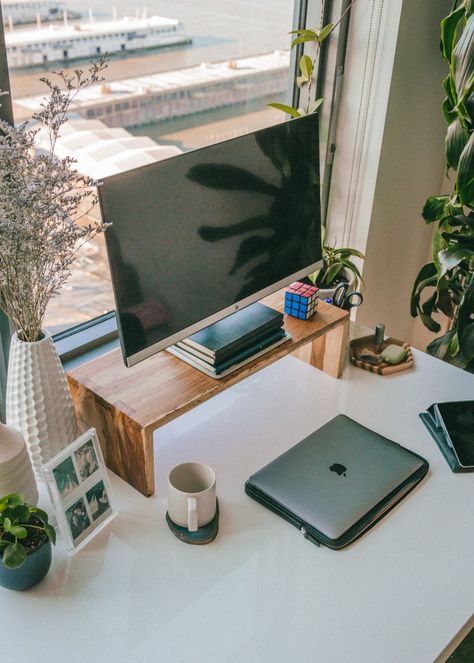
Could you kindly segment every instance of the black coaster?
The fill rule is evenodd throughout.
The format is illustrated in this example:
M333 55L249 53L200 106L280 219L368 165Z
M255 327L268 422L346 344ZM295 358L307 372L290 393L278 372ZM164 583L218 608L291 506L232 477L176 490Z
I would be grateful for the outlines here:
M173 522L169 516L168 511L166 514L166 520L169 527L173 534L180 540L188 544L201 545L212 542L217 537L219 526L219 504L216 498L216 513L212 521L206 525L201 527L195 532L191 532L185 527L180 526Z

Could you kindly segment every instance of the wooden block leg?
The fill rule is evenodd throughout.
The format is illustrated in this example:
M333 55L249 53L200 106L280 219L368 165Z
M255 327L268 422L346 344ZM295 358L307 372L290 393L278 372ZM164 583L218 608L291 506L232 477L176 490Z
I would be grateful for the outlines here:
M347 340L348 336L349 320L347 319L340 324L321 336L294 352L293 355L303 361L310 364L336 378L341 376L347 349Z
M132 419L124 413L105 404L95 397L93 393L70 378L69 383L80 427L86 429L92 426L96 428L101 447L107 467L108 467L145 496L154 495L154 470L153 431L141 427Z

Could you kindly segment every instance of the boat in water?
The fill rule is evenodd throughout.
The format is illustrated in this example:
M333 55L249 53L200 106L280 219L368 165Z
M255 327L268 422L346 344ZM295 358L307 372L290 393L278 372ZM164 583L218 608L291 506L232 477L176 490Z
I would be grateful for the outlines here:
M183 33L183 24L178 20L157 16L148 18L128 17L97 22L91 16L89 22L77 23L70 22L66 14L63 24L50 25L43 27L39 20L37 28L5 31L5 42L9 67L18 68L50 62L65 62L81 58L88 58L105 53L109 54L189 43L191 39Z

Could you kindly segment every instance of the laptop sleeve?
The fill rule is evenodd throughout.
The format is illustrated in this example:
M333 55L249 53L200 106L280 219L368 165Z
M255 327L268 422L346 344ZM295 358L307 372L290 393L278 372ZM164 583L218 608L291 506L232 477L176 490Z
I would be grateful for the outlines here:
M258 472L251 476L245 484L245 491L249 496L299 529L306 539L317 545L323 545L332 549L341 549L353 542L373 526L405 497L423 478L430 468L427 460L393 442L390 443L403 449L418 460L416 470L385 496L362 517L337 538L331 539L317 528L314 523L307 519L302 517L298 511L290 509L283 503L275 499L258 486ZM356 425L360 428L360 424L343 415L339 415L325 426L341 418ZM260 471L265 470L267 466ZM369 432L374 435L373 431Z

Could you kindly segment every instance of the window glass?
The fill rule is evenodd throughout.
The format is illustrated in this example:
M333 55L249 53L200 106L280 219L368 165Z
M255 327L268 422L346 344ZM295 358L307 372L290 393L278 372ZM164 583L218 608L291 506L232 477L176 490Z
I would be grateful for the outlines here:
M90 0L85 8L79 0L18 3L13 0L2 0L5 34L15 121L29 119L46 91L39 78L58 68L86 67L90 58L107 51L110 58L105 81L79 97L69 121L71 130L57 143L61 156L68 154L77 159L77 169L99 179L170 155L170 147L187 151L243 134L286 119L282 113L265 108L269 101L287 101L290 32L292 24L294 0L239 0L177 0L172 3L162 0L152 0L144 6L128 0L116 0L114 8L107 0ZM102 314L114 308L103 237L98 237L80 251L67 284L49 305L44 326L54 333Z

